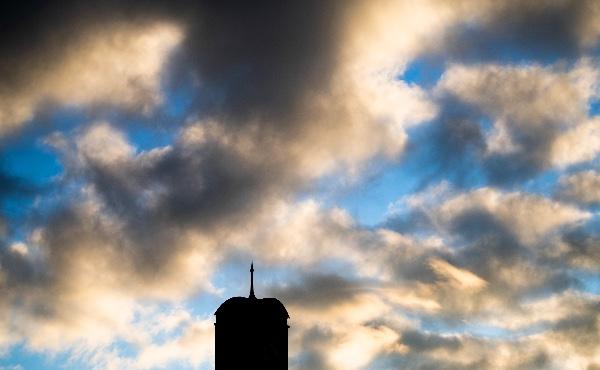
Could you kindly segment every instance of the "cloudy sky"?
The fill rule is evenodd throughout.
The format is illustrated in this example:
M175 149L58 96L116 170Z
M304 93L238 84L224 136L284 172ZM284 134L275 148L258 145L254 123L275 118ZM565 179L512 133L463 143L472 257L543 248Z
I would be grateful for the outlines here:
M0 8L0 369L213 369L215 309L228 297L248 294L250 260L255 260L256 295L279 297L290 312L290 368L311 370L406 369L498 369L599 370L600 361L600 3L594 0L422 0L186 1L31 1Z

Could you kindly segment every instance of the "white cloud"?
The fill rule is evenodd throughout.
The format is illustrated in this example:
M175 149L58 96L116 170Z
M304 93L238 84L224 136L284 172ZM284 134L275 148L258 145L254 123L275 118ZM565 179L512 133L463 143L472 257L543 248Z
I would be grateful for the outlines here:
M105 166L118 166L131 159L135 153L135 149L129 144L123 133L104 122L93 123L77 140L77 150L84 159Z
M486 286L487 282L471 272L463 269L458 268L443 260L436 258L432 258L429 262L430 267L451 286L456 289L477 291L480 290Z
M336 338L333 344L328 347L326 356L331 369L341 370L346 369L361 369L368 365L382 352L393 349L395 343L399 340L399 335L392 330L386 327L379 327L357 326Z
M183 334L179 337L160 344L154 344L143 348L135 362L134 368L139 369L148 369L161 368L173 363L182 362L196 366L201 364L212 363L214 355L214 327L212 318L204 320L198 320L193 322L187 326Z
M149 113L162 100L160 92L160 76L168 55L182 39L183 31L176 25L158 22L145 24L131 23L122 23L107 25L97 30L88 30L79 35L63 55L45 55L44 65L29 72L35 74L35 82L27 84L11 91L4 91L0 96L0 136L10 132L35 116L36 111L45 103L72 106L86 106L98 104L108 104Z
M596 158L600 152L600 119L596 118L592 118L576 126L571 129L560 134L552 144L551 151L551 161L555 166L565 167L573 164L590 161Z
M20 255L24 257L28 255L29 251L28 247L25 243L21 242L15 242L10 245L9 250L13 253L19 254Z

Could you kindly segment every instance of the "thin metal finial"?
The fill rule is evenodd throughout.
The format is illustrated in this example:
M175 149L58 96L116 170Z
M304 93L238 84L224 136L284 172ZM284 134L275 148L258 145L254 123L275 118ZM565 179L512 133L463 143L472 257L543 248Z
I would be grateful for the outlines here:
M250 294L249 298L256 298L255 293L254 295L253 278L254 269L253 266L253 262L252 260L250 272L251 272L251 281Z

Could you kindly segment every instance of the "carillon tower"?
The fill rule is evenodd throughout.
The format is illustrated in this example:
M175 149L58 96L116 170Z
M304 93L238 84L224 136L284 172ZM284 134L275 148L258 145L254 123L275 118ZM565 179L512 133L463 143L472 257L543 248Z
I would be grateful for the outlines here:
M215 326L215 370L240 370L244 369L279 370L288 369L288 313L283 304L275 298L256 298L253 283L254 268L252 262L250 270L251 276L249 297L233 297L225 301L215 312L216 319Z

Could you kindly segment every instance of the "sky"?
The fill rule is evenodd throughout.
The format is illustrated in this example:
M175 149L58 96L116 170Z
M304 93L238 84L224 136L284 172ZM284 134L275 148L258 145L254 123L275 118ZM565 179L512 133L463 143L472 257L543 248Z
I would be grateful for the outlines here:
M231 1L171 0L78 2L28 0L0 6L0 370L59 369L210 369L214 368L214 311L227 297L248 295L250 262L254 260L256 296L280 298L289 312L289 369L330 370L388 369L599 370L600 361L600 3L593 0L377 0Z

